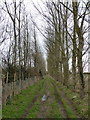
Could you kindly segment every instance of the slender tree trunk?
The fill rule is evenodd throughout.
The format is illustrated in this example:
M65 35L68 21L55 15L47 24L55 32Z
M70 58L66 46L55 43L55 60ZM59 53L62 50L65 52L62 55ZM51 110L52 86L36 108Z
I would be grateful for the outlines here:
M73 13L75 20L75 29L78 36L78 42L79 40L77 53L78 65L78 70L80 82L80 87L81 97L85 96L84 95L84 90L85 84L83 74L83 70L82 57L82 53L84 44L84 40L83 35L82 27L79 27L77 20L78 10L78 6L77 2L73 2L72 6L73 4Z
M66 44L66 69L65 67L66 71L66 76L65 74L66 78L64 79L67 79L67 87L69 87L69 81L68 83L69 77L69 64L68 63L69 57L68 53L69 55L68 46L68 34L67 30L68 32L67 27L67 22L68 18L67 20L68 16L68 10L66 8L65 19L65 32L66 38L65 36ZM67 8L68 6L68 1L66 4Z
M18 45L19 57L19 81L21 78L21 39L20 34L21 36L21 29L20 31L21 28L20 27L21 23L20 18L21 6L21 1L20 3L19 9L19 13L18 24L19 24L18 29L18 35L19 33L18 40Z
M16 0L14 3L14 13L15 11L14 16L13 26L14 28L14 38L15 42L14 49L14 73L16 76L16 64L17 52L17 42L16 29Z
M76 58L77 50L76 37L76 30L75 29L77 16L77 10L75 13L75 8L73 8L74 14L73 18L74 16L73 20L74 18L74 26L73 30L74 28L73 33L73 39L72 40L73 44L72 57L72 72L74 84L74 86L73 84L75 90L76 82Z

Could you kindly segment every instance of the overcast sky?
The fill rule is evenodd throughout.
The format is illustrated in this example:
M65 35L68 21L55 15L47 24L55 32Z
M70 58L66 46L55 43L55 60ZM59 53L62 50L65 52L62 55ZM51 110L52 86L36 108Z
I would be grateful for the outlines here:
M30 14L32 15L34 20L37 24L39 28L43 30L42 25L44 24L42 20L42 17L39 13L38 15L38 11L34 8L33 3L38 7L41 6L43 9L44 11L44 6L43 2L47 1L46 0L42 0L42 3L41 0L24 0L25 6L26 4L26 11L27 9L28 13L32 13ZM37 31L37 35L39 43L42 49L45 59L46 59L46 53L45 55L46 52L44 46L44 40L45 38L41 35L39 31Z

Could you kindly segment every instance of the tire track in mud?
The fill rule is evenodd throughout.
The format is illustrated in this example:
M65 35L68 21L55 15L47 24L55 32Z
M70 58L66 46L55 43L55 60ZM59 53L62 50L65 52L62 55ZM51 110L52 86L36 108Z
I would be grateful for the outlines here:
M67 97L65 93L63 92L62 88L58 85L57 84L55 80L53 84L53 81L52 84L56 87L58 87L60 94L61 97L65 99L67 103L70 107L77 117L78 118L85 119L85 117L81 115L81 114L77 109L76 105L75 104L71 99ZM50 77L54 80L51 76ZM61 93L61 91L62 91L62 92Z
M77 115L77 118L83 118L84 120L85 117L81 115L79 111L78 111L76 106L74 102L69 98L66 96L62 89L62 87L61 89L58 85L57 87L58 87L60 91L59 91L61 95L66 101L71 108L73 112ZM62 91L62 92L61 93L61 91Z
M22 120L22 118L26 118L30 112L30 110L34 105L34 104L36 101L38 97L38 95L36 95L33 99L31 103L25 111L24 113L19 120Z
M28 114L29 116L30 111L35 104L34 104L37 100L39 96L40 92L40 90L41 90L43 86L39 88L38 91L32 100L32 101L26 109L24 113L22 115L19 120L21 120L25 118L27 118Z
M77 115L77 118L82 118L80 114L77 110L76 106L74 104L65 94L59 86L56 87L58 87L60 91L59 91L61 95L66 101L67 103L75 114ZM61 91L62 91L62 92L61 93Z
M46 82L45 87L45 91L44 91L47 97L45 101L43 102L42 100L40 106L41 106L40 109L39 114L38 112L37 118L44 118L44 119L48 117L48 115L52 115L50 112L51 108L51 104L53 100L53 99L49 90L48 82Z
M56 87L56 86L52 81L52 84L54 88L54 93L56 100L60 106L61 111L63 118L69 118L67 112L61 99L61 97L58 93Z

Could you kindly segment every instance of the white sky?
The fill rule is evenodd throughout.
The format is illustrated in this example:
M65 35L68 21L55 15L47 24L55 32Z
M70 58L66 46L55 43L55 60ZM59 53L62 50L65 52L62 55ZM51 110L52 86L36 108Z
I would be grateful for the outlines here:
M32 3L33 1L35 5L38 6L39 6L39 3L41 7L44 8L42 2L41 1L41 0L24 0L25 6L26 4L26 11L27 9L28 13L31 13L32 17L33 15L34 20L40 28L41 26L42 28L43 21L41 20L42 16L39 14L38 13L36 9L34 7ZM44 39L42 35L41 36L40 32L36 33L38 34L38 38L41 45L43 46L43 39ZM43 0L42 1L46 1L47 0Z
M42 25L46 23L43 23L42 18L42 17L39 13L38 15L38 11L34 8L33 3L37 6L39 7L39 4L43 9L44 11L44 6L43 2L47 1L45 0L24 0L25 6L26 4L26 9L28 12L29 13L30 12L33 17L35 22L37 23L38 27L42 29L43 31ZM42 49L43 54L46 61L46 52L44 46L44 41L45 37L44 39L43 34L42 36L38 30L37 32L38 40L40 45Z

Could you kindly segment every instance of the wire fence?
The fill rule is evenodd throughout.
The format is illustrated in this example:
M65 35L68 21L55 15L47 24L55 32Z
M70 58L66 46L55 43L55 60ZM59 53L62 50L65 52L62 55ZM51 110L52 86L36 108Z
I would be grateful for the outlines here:
M2 101L3 101L2 105L6 105L7 102L10 98L11 100L11 97L16 95L20 93L21 91L22 90L30 86L38 81L40 79L36 76L33 77L25 80L18 80L8 83L8 82L4 84L3 83L2 92Z

